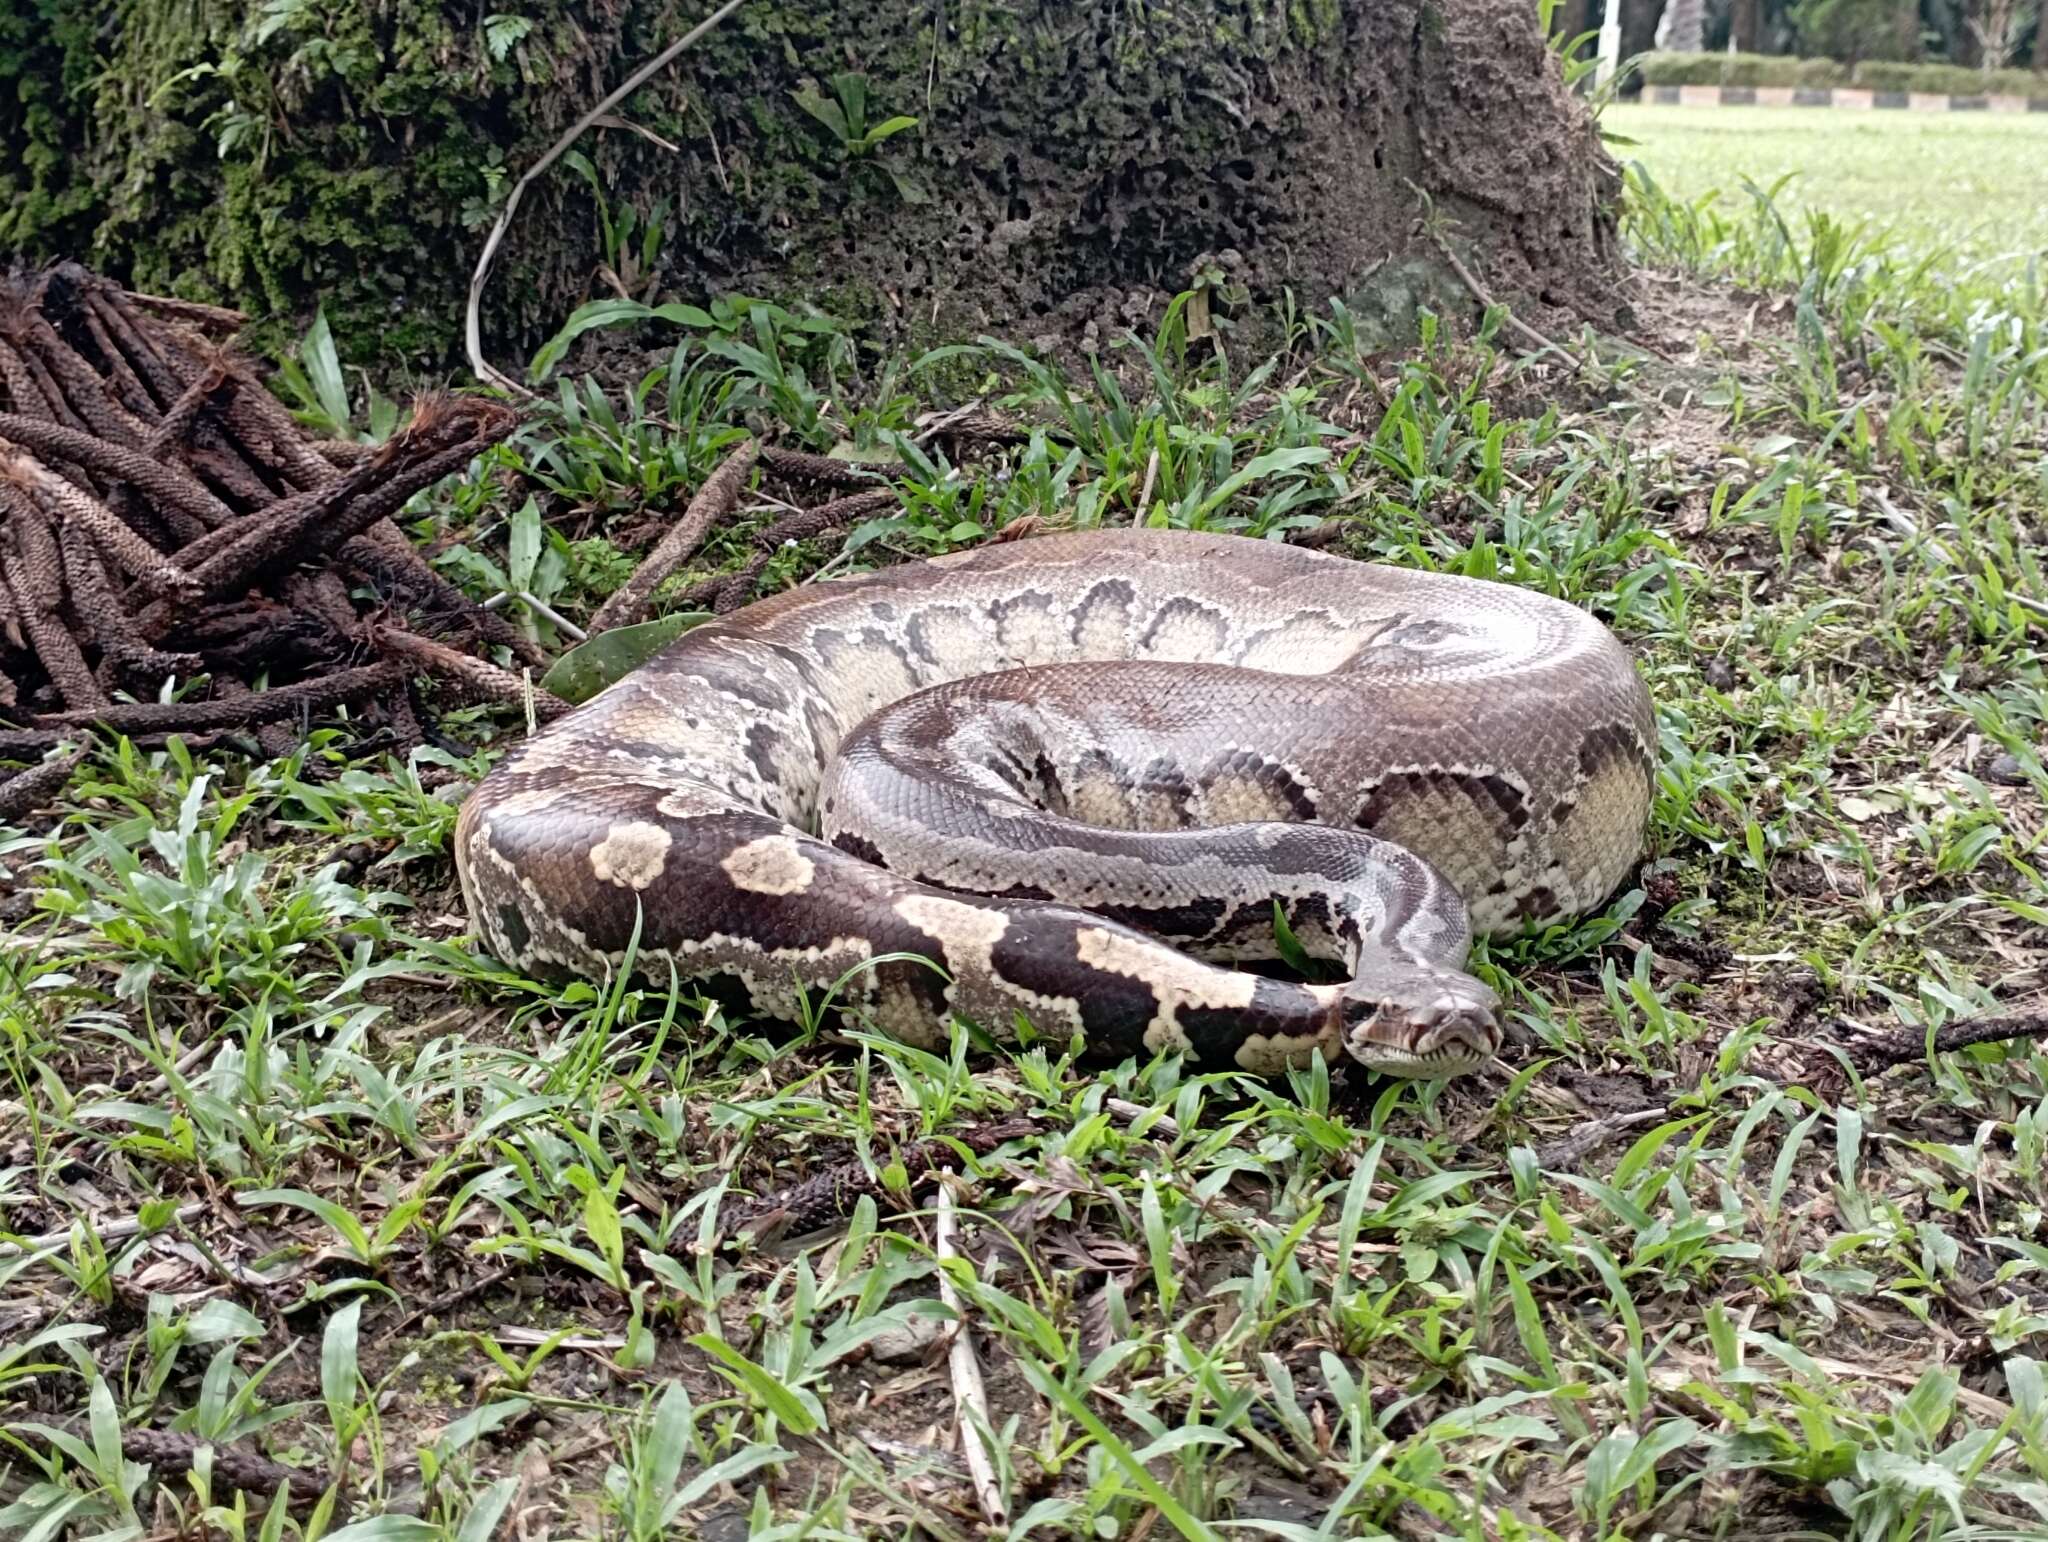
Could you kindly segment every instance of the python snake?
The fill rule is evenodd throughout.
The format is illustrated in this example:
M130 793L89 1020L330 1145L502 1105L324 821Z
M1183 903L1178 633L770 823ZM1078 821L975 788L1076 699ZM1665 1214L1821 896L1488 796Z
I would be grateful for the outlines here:
M684 980L763 1015L792 1021L825 998L846 1019L915 1045L942 1048L957 1017L1008 1043L1021 1029L1114 1057L1179 1051L1197 1066L1266 1073L1346 1054L1387 1075L1452 1076L1491 1060L1502 1042L1500 999L1464 968L1472 938L1565 919L1603 904L1639 858L1656 774L1651 696L1619 639L1585 610L1513 585L1361 562L1251 537L1127 529L1045 535L792 589L706 623L512 750L463 804L455 840L464 898L485 946L505 963L542 977L603 976L626 964L651 981ZM1317 981L1254 965L1281 957L1275 903L1304 952L1342 965L1348 981Z

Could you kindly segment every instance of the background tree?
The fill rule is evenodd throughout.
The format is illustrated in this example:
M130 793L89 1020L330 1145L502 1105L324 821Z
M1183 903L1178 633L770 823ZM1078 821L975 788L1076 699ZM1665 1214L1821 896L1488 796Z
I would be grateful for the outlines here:
M1619 56L1623 61L1654 48L1664 0L1609 0L1619 5L1620 33Z
M1682 53L1698 53L1704 50L1705 18L1704 0L1668 0L1665 10L1662 45L1665 50Z
M1156 324L1170 296L1198 287L1219 335L1261 347L1281 316L1349 296L1362 325L1406 335L1418 304L1477 312L1436 241L1445 229L1484 279L1526 307L1563 306L1568 329L1613 302L1617 171L1539 31L1532 0L1193 0L1151 9L1028 0L747 0L529 190L496 265L484 326L493 356L525 359L580 304L601 298L758 296L841 316L889 352L993 331L1058 350L1101 347ZM0 92L0 251L78 257L143 289L231 303L295 330L321 301L345 352L437 370L455 360L469 266L512 180L588 106L709 11L707 0L536 0L510 9L486 0L431 6L362 0L246 6L0 0L0 81L34 79L40 95Z
M1919 56L1916 11L1899 0L1801 0L1789 12L1800 55L1835 59L1851 65L1863 60L1909 60Z
M1754 53L1759 49L1762 11L1761 0L1734 0L1730 13L1730 26L1733 36L1733 45L1737 51Z

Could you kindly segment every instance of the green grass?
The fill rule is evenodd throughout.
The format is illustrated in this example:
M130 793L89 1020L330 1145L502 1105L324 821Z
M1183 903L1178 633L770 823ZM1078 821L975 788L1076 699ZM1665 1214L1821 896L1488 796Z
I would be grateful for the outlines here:
M674 509L748 422L779 422L794 443L897 448L906 511L865 528L855 566L965 546L1024 516L1282 533L1334 516L1351 555L1501 578L1589 605L1636 651L1660 708L1664 760L1646 863L1603 916L1484 954L1516 1025L1504 1068L1450 1084L1382 1083L1320 1068L1272 1084L1157 1062L1088 1068L1046 1048L994 1061L734 1022L688 993L599 981L553 989L497 970L469 949L446 850L455 805L520 723L477 710L447 725L478 748L356 766L331 734L276 764L106 748L72 782L61 818L0 842L24 914L0 942L0 1225L29 1245L0 1256L0 1431L12 1431L0 1534L477 1541L496 1535L627 1538L1854 1538L1866 1542L2041 1537L2048 1516L2048 1052L2019 1041L1849 1076L1844 1045L2037 1003L2048 963L2048 667L2044 667L2048 309L2036 276L1890 258L1837 225L1746 199L1704 212L1638 182L1627 229L1647 269L1639 331L1666 360L1615 349L1597 389L1440 326L1392 362L1360 350L1340 309L1302 317L1286 358L1218 361L1168 332L1076 379L998 349L931 362L981 372L996 405L1036 425L1028 442L962 466L908 436L926 406L917 361L869 359L832 326L759 308L687 321L644 377L568 380L522 434L410 512L453 578L582 619L627 570L605 533ZM321 1506L264 1513L211 1467L148 1484L122 1439L161 1429L295 1463ZM984 1529L951 1429L941 1270L961 1300L988 1385L1004 1524ZM805 1235L737 1224L750 1200L834 1169L864 1174L862 1198ZM960 1173L961 1256L941 1261L927 1172L935 1155ZM738 566L763 506L704 553L704 570ZM830 554L813 545L779 553L771 583L797 582ZM508 612L559 649L544 612Z
M1608 131L1636 142L1611 147L1618 158L1640 160L1669 192L1688 201L1716 191L1731 202L1743 199L1741 176L1767 187L1791 173L1778 201L1788 209L1820 208L1848 222L1861 220L1922 248L1950 243L1976 259L2048 249L2048 114L1931 114L1790 108L1708 108L1647 105L1610 106L1601 118Z

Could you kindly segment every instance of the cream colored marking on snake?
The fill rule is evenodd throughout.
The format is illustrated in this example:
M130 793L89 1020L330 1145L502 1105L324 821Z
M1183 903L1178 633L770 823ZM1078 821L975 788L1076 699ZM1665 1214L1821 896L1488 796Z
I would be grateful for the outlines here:
M803 892L811 884L815 871L814 864L802 853L792 836L774 835L760 838L738 847L723 859L720 865L736 887L751 893L784 896Z
M1151 1050L1188 1050L1191 1045L1178 1020L1181 1008L1246 1008L1252 1003L1257 980L1252 975L1206 969L1189 959L1136 946L1130 938L1114 932L1090 928L1077 933L1077 955L1086 966L1132 979L1148 987L1161 1006L1145 1030L1145 1042Z
M643 821L627 821L611 826L605 839L590 851L591 866L599 880L638 890L645 890L663 871L666 855L673 841L670 832L661 826Z

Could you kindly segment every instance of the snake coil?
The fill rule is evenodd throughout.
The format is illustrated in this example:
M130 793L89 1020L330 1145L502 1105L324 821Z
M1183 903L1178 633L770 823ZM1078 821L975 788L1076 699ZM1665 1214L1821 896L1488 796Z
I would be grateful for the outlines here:
M616 971L637 939L636 971L724 990L759 1014L793 1019L807 994L911 1044L943 1045L953 1015L1007 1041L1020 1025L1112 1056L1179 1050L1196 1063L1270 1074L1320 1052L1401 1076L1455 1075L1490 1059L1501 1043L1498 997L1464 969L1472 937L1568 918L1602 904L1637 861L1653 796L1655 727L1650 696L1620 641L1584 610L1512 585L1372 564L1245 537L1132 530L1048 535L791 590L707 623L511 752L464 804L455 843L465 901L486 946L506 963L548 978ZM1276 957L1275 903L1305 952L1343 964L1348 981L1315 984L1243 967Z

